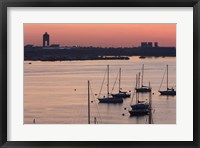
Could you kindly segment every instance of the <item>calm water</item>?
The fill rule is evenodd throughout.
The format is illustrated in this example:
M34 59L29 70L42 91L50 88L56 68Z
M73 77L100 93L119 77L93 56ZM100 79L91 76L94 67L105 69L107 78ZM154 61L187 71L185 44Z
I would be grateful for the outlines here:
M122 77L121 84L122 90L131 91L133 92L135 85L135 77L136 73L140 72L143 64L145 64L144 79L144 85L148 85L149 81L151 82L152 90L154 94L152 97L153 109L153 120L154 124L176 124L176 96L172 97L160 96L158 92L164 72L167 63L169 66L169 87L176 87L176 58L152 58L140 59L137 57L133 57L129 60L117 60L109 61L111 60L103 61L73 61L51 62L45 62L35 61L30 63L33 63L28 65L29 61L24 61L24 124L32 124L34 118L37 124L87 124L87 80L90 80L91 84L91 100L94 100L91 104L91 122L94 123L94 117L96 117L98 123L107 124L146 124L148 121L148 115L137 117L129 117L128 108L130 108L131 98L126 98L122 104L104 104L98 103L97 96L94 95L99 93L105 72L107 63L110 65L110 91L112 88L120 67L122 68ZM145 100L148 98L148 94L140 94L140 100ZM102 95L106 95L106 84L103 85ZM161 89L166 89L166 79L165 79ZM118 86L117 82L113 92L117 92ZM135 98L133 98L133 102L135 102ZM123 109L127 107L127 111Z

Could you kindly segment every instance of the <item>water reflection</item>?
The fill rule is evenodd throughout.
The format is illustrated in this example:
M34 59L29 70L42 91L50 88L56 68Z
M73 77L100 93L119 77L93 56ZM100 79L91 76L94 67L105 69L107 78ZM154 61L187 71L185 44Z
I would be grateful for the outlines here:
M133 60L117 61L73 61L51 62L46 62L32 61L30 65L28 61L25 61L24 68L24 124L32 124L34 119L36 119L36 123L41 124L87 124L87 80L90 80L94 97L90 98L94 101L91 105L91 122L94 123L94 119L96 116L98 123L109 124L145 124L148 117L148 115L135 117L130 117L128 111L130 107L132 97L124 99L123 104L104 104L98 103L97 97L94 94L98 94L100 89L106 65L110 64L110 88L115 80L120 67L122 68L122 82L121 87L125 90L131 90L133 92L135 85L135 74L139 72L141 69L142 64L145 64L145 77L144 82L145 84L151 81L152 93L152 105L154 110L153 119L155 124L176 124L176 96L160 96L158 91L166 64L169 64L169 78L170 80L169 85L174 86L176 83L176 58L149 58ZM148 97L148 94L140 94L140 99L145 101ZM101 92L106 95L106 87Z

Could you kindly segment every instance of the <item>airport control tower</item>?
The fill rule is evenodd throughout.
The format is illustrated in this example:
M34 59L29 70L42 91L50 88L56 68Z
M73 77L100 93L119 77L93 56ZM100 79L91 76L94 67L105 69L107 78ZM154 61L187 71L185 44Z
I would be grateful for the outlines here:
M43 47L49 46L50 44L50 37L48 33L46 31L44 35L43 33Z

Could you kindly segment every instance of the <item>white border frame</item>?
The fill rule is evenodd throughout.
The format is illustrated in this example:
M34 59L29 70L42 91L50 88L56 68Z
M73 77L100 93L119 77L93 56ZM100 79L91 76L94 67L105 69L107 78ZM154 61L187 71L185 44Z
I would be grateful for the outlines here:
M193 100L188 100L193 92L193 8L180 8L182 7L174 8L143 8L126 8L85 8L40 8L10 7L7 9L8 43L8 89L8 99L7 103L8 111L8 126L8 141L193 141ZM125 124L121 125L66 125L61 124L49 125L24 125L23 121L23 50L23 23L177 23L177 41L176 45L177 53L177 124L173 125L129 125ZM145 133L151 133L150 135L141 133L141 131L145 131Z

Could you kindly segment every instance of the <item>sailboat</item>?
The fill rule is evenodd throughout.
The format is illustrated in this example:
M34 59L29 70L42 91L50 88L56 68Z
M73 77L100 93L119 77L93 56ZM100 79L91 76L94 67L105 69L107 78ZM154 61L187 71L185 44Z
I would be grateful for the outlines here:
M149 94L149 102L141 101L139 99L139 93L136 92L136 104L131 105L131 110L129 110L130 116L146 115L150 113L151 109L151 100L152 96L150 95L152 95L150 91Z
M139 77L137 78L136 79L136 89L135 87L136 92L144 93L147 92L151 92L151 87L149 86L144 86L143 83L144 69L144 65L143 63L142 70L142 75L141 84L141 88L140 86L140 74L139 72Z
M121 67L119 70L119 86L118 93L114 94L110 94L114 97L121 98L126 98L130 97L130 93L129 95L126 91L121 91Z
M160 92L160 95L164 95L175 96L176 94L176 92L173 87L171 88L168 87L168 65L166 66L167 72L167 83L166 81L167 85L167 90L161 91L160 89L162 85L163 79L162 81L159 89L158 92ZM165 73L164 74L165 76ZM163 76L163 78L164 78L164 77Z
M118 97L114 97L110 95L109 90L109 65L107 65L107 97L104 96L103 98L98 98L98 99L100 103L123 103L123 98Z
M150 103L143 101L139 101L138 99L138 102L136 104L132 105L131 106L131 110L129 110L130 116L145 115L149 114L151 110L151 106Z

